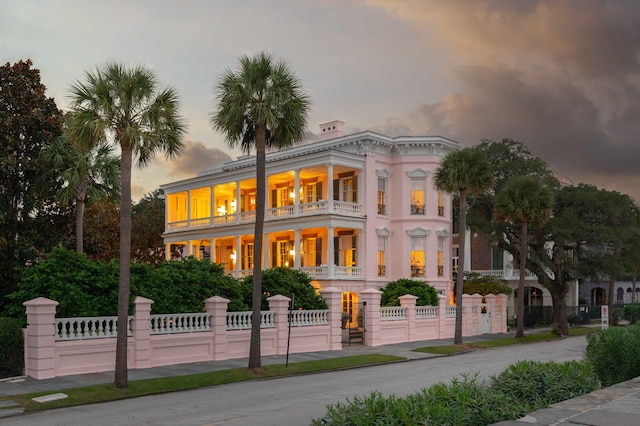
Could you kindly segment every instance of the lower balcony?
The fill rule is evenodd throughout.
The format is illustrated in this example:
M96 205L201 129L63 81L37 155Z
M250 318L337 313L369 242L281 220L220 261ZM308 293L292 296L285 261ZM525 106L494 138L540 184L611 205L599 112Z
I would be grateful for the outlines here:
M333 276L330 276L328 265L319 265L315 266L304 266L297 269L304 272L312 278L318 280L339 279L354 280L363 279L363 268L356 266L334 266L334 271ZM230 270L226 270L226 273L237 278L243 278L252 274L254 270L248 269L243 269L238 271Z

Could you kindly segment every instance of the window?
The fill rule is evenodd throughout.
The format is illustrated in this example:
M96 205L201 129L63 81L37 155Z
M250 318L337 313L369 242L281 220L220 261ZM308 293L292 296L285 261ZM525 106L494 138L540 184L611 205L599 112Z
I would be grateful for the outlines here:
M503 256L504 251L498 247L492 246L491 249L491 270L503 270L504 268L504 254Z
M452 250L452 269L455 275L456 272L457 274L458 269L459 259L459 247L454 247Z
M322 252L322 239L315 237L303 237L301 244L301 266L318 266L322 264L321 258Z
M411 181L411 215L425 215L425 194L426 180L421 178L412 178Z
M421 236L411 237L410 243L411 245L410 259L411 271L410 277L425 277L425 272L424 268L425 266L425 251L426 241L425 237Z
M355 203L357 203L357 178L353 172L349 172L337 175L339 178L333 181L333 196L334 200Z
M280 240L272 243L271 252L272 256L271 261L272 267L294 267L294 246L293 241L287 240Z
M289 206L294 204L295 195L294 188L290 187L285 185L286 186L281 186L271 191L271 207L273 208Z
M443 257L444 249L444 240L446 240L442 237L438 237L438 250L437 257L438 255L437 262L438 260L437 267L438 277L443 277L444 275L444 261Z
M445 216L444 197L444 193L440 191L439 193L438 191L438 216L444 217Z
M386 268L387 262L386 255L387 257L387 237L378 235L378 240L377 262L378 270L378 277L387 277L387 272Z
M357 259L356 252L356 236L352 234L347 235L342 235L334 238L334 248L335 252L334 259L336 265L341 266L356 266Z
M378 215L387 215L387 179L385 178L378 177L378 188L377 197Z
M354 181L353 177L349 178L345 178L341 180L342 188L342 201L350 202L354 202L355 198L355 192Z
M248 270L253 269L254 263L254 242L249 242L251 243L247 243L241 247L242 253L241 262L241 270Z

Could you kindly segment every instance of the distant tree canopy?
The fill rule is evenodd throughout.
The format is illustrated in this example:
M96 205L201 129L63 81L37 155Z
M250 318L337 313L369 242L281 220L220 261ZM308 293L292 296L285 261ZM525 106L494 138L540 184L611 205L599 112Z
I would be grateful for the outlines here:
M409 294L417 297L416 304L418 306L424 306L429 305L434 306L438 305L438 295L436 289L427 283L420 281L403 278L389 283L382 289L381 302L381 306L400 306L399 297Z
M45 96L46 87L40 82L40 72L32 67L32 62L28 60L0 66L0 171L0 256L0 308L5 296L17 288L20 267L32 262L68 236L72 218L69 209L61 209L54 198L60 182L53 180L46 181L47 186L39 185L38 178L46 170L39 157L42 146L60 136L62 132L63 114L57 107L53 99Z

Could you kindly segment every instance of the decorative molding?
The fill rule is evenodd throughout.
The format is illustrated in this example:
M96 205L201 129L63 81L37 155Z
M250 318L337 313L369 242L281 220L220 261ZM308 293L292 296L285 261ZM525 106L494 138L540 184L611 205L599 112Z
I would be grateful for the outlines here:
M376 234L379 236L387 237L390 236L390 230L385 226L386 227L378 228L376 230Z
M449 231L445 229L441 229L441 230L436 231L437 236L442 238L446 238L450 236L451 235Z
M411 237L425 237L429 235L430 231L431 230L420 227L415 227L417 228L409 229L407 230L407 234Z
M430 172L421 168L418 168L413 170L407 171L407 176L411 178L424 178L428 177L429 173Z
M384 168L386 169L377 169L376 171L376 175L381 178L388 178L390 177L390 173L388 169Z

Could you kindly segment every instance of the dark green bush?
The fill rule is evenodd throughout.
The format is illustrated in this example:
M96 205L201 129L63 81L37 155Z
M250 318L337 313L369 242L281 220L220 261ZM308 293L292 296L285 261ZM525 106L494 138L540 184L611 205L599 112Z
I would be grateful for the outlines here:
M521 361L511 365L499 375L491 377L491 388L503 393L523 405L528 406L527 410L531 411L596 390L598 386L598 379L591 365L587 362L573 361L558 363L552 362Z
M424 306L429 305L434 306L438 306L438 295L436 289L427 283L420 281L403 278L389 283L382 289L381 304L383 306L400 306L399 297L408 294L418 297L416 301L416 306Z
M463 375L462 380L454 379L449 385L440 383L406 397L384 396L376 391L365 397L356 397L346 402L327 406L327 414L319 419L313 420L313 425L411 425L486 425L519 418L531 411L545 407L550 404L588 393L598 388L597 378L588 363L573 361L565 363L547 363L523 361L511 366L497 377L492 377L490 386L479 382L476 375Z
M309 275L301 271L283 267L275 267L263 271L262 276L262 310L268 310L268 304L267 298L277 295L282 295L291 298L293 293L295 293L294 309L304 309L308 310L321 309L327 309L326 303L311 284L312 279ZM253 276L247 276L242 282L242 291L244 303L248 306L252 306L252 294Z
M26 316L23 302L39 297L45 297L58 302L56 317L61 318L91 316L108 316L117 314L117 307L119 276L119 266L117 261L107 263L100 261L93 261L72 251L56 249L44 260L24 269L19 285L19 290L8 296L10 302L5 308L3 315L19 319L22 325L26 326ZM240 282L225 274L219 264L187 258L179 261L164 261L155 268L143 263L131 263L131 288L130 299L133 304L136 296L143 296L153 300L152 313L202 312L204 299L214 296L220 296L231 300L228 307L230 311L240 311L250 309L243 301Z
M623 328L611 327L605 330L600 330L587 336L587 347L585 351L586 358L591 364L605 387L640 376L640 322Z
M17 376L23 374L24 360L24 349L22 328L18 320L12 318L0 317L0 378Z
M509 419L515 419L524 415L525 411L517 405L512 403L507 396L488 388L477 380L477 376L464 376L461 381L453 380L451 384L437 384L414 394L401 398L394 395L386 397L376 391L365 397L355 397L344 404L338 403L327 407L327 413L324 417L313 421L313 425L386 425L486 425Z
M630 324L634 324L640 320L640 303L635 303L633 304L628 304L624 306L624 319L630 322Z

